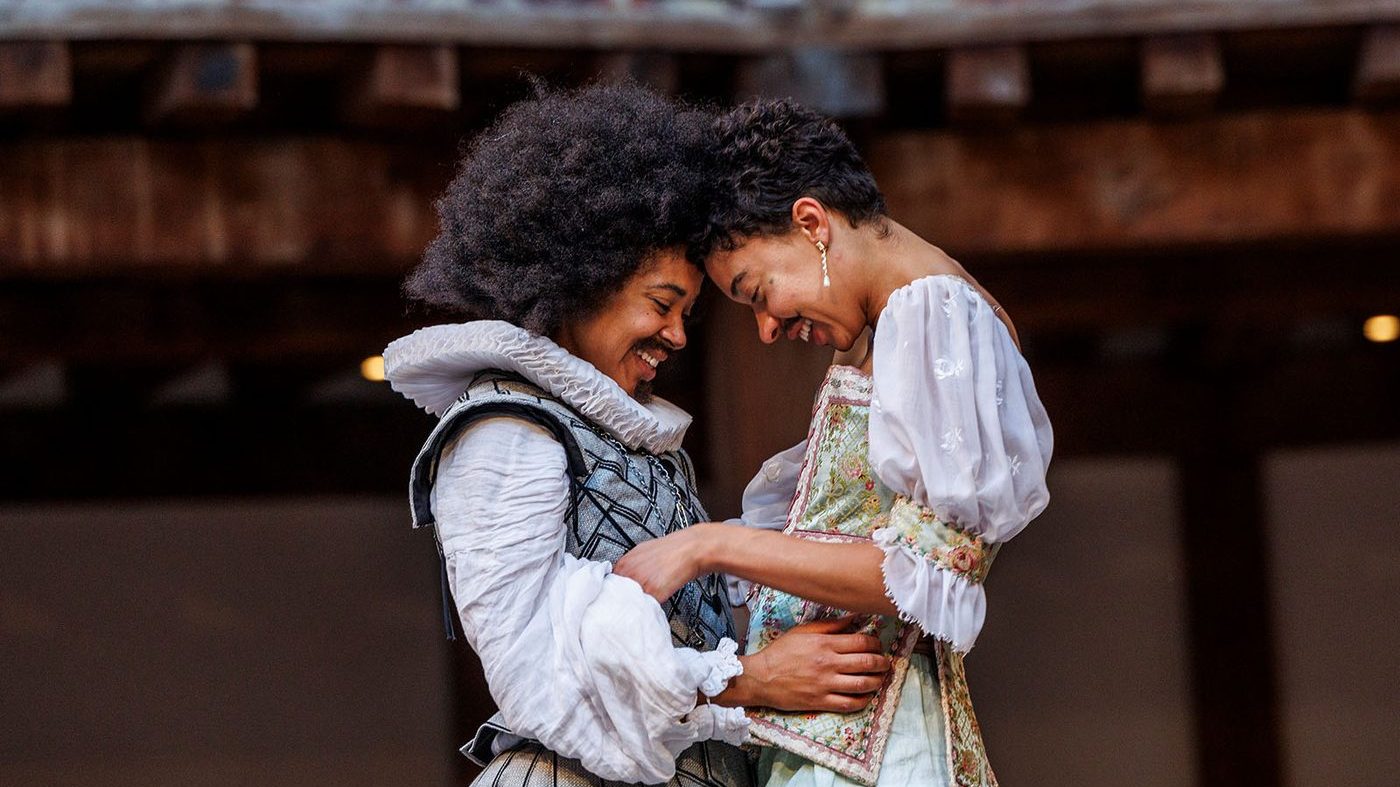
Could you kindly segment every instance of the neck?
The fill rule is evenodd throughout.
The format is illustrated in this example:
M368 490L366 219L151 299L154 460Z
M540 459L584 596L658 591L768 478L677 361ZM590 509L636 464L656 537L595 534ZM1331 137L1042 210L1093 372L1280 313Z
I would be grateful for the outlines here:
M855 263L854 278L862 282L860 301L867 325L873 329L891 294L896 290L926 276L943 273L966 275L959 264L940 249L897 222L886 218L884 229L873 223L860 227L853 232L853 254L846 258Z

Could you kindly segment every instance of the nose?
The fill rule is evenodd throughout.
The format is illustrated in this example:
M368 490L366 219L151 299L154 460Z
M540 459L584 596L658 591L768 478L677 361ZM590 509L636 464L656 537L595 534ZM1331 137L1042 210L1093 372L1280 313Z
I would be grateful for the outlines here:
M661 338L674 350L679 350L684 348L686 344L686 335L682 316L678 315L674 317L665 325L660 333Z
M755 315L758 327L759 337L762 342L766 344L774 343L778 338L781 332L782 325L780 321L768 313L756 311Z

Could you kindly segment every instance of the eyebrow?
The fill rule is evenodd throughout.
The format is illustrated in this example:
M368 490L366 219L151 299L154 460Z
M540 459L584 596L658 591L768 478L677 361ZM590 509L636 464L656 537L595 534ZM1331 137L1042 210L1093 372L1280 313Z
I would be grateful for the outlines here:
M679 285L670 282L653 285L650 289L665 289L674 292L678 297L683 298L687 297L688 291Z
M740 299L739 288L738 290L740 284L747 275L747 270L741 271L731 280L730 292L731 296L736 300Z

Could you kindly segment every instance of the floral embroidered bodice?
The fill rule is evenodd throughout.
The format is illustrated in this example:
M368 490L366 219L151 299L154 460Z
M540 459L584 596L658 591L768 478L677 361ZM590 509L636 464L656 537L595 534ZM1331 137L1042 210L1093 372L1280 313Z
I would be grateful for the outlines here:
M794 537L831 542L898 543L929 563L970 583L982 583L997 547L939 520L929 509L895 493L876 475L869 461L869 425L872 389L871 379L852 367L832 366L819 392L795 494L784 532ZM885 683L867 708L853 713L788 713L765 710L751 713L751 735L762 742L789 750L861 783L875 784L913 649L923 632L915 622L872 614L863 620L859 631L878 637L893 665ZM961 785L994 784L967 690L961 655L947 642L938 641L933 652L946 722L946 755L954 780ZM842 615L846 612L763 586L755 586L748 603L751 613L747 649L752 654L798 624Z
M895 494L875 476L868 462L868 426L871 390L870 379L852 367L833 366L819 394L802 471L785 532L796 537L835 542L870 541L874 531L886 522ZM879 638L896 665L875 700L865 709L851 714L762 712L751 714L751 734L756 738L796 752L843 773L873 783L913 647L920 633L918 627L894 617L871 615L860 630ZM756 586L750 600L751 617L747 649L754 653L791 627L814 620L840 616L846 611L820 605L768 587Z

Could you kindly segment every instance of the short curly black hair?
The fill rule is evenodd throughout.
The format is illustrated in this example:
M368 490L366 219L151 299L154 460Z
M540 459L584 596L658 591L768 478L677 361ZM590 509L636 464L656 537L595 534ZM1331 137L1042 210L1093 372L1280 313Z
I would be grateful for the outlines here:
M469 319L500 319L550 337L564 325L591 315L659 250L686 249L709 213L708 189L714 186L709 129L714 113L690 108L636 84L592 85L572 90L552 90L537 83L535 96L511 105L466 147L456 175L436 204L441 229L404 285L409 299Z
M792 229L792 204L804 196L815 198L827 207L840 212L854 226L884 220L887 206L873 175L848 137L834 121L789 99L756 99L718 115L713 126L718 183L716 192L722 197L715 202L706 228L692 247L692 254L702 260L716 249L732 249L745 238L784 233Z

